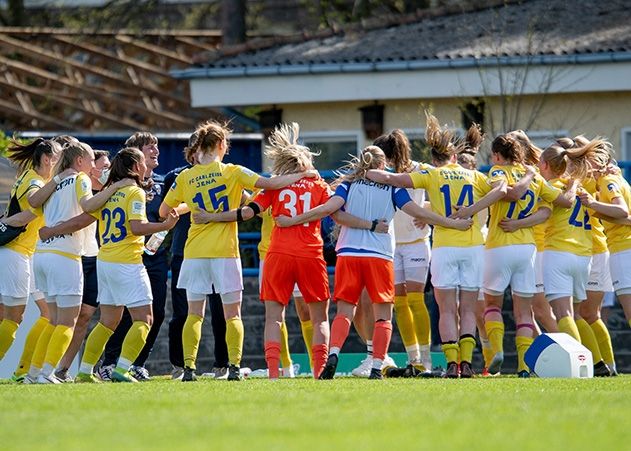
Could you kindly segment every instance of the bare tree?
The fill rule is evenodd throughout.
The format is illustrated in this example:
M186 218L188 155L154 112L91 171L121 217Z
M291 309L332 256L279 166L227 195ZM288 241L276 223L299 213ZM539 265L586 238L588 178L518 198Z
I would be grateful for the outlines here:
M246 24L245 20L246 16L246 0L222 0L222 27L223 45L231 45L243 43L246 39Z
M3 25L10 26L23 26L27 25L23 0L8 0L7 4L7 8L6 15L4 14L0 15L0 21Z

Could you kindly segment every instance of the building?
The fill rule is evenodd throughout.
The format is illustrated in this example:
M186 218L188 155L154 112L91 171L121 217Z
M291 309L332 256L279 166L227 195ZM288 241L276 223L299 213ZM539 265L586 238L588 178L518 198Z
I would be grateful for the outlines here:
M305 143L323 151L318 163L320 168L333 169L351 153L355 153L383 131L401 127L414 139L422 139L424 123L423 108L429 108L443 121L461 129L476 121L491 135L517 128L525 129L542 146L553 137L583 133L589 137L600 135L611 139L618 159L631 160L631 8L626 0L596 1L532 0L528 1L498 1L481 9L444 8L420 12L410 16L372 19L340 30L327 30L317 34L253 41L241 46L222 48L208 53L203 65L173 72L174 77L190 80L192 105L196 107L239 107L255 105L265 108L260 118L263 130L281 121L299 122Z

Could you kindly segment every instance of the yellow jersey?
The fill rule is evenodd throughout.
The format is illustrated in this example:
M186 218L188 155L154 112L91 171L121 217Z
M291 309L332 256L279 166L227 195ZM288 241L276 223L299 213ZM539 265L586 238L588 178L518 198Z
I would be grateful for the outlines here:
M262 262L264 260L267 252L269 248L271 241L271 237L274 226L274 221L271 212L271 208L268 209L260 213L262 219L261 230L261 239L258 246L259 258Z
M546 223L546 222L533 226L533 233L537 250L537 252L542 252L545 248ZM538 204L540 209L541 204Z
M32 209L27 199L33 190L37 190L43 187L46 182L34 169L30 169L19 176L11 191L11 197L15 196L18 200L21 211L32 211L37 217L30 222L26 227L25 231L4 247L27 256L32 256L35 250L35 246L38 239L38 232L40 228L44 226L44 220L42 208Z
M598 178L597 185L600 201L606 203L611 203L614 198L621 198L626 204L631 211L631 190L629 186L621 176L615 175L609 175ZM614 224L607 221L603 221L609 251L612 253L620 252L631 248L631 226Z
M485 176L477 171L466 169L454 162L441 167L428 167L409 174L412 180L414 189L422 188L427 191L431 200L431 207L434 212L448 218L453 212L455 206L469 206L477 201L491 190ZM483 225L477 214L474 218L474 226L465 231L461 231L440 226L434 226L433 247L468 247L482 245L484 240L481 230Z
M592 254L594 255L608 252L607 239L604 231L604 227L599 219L594 216L594 211L591 209L587 209L590 216L590 222L592 229ZM596 197L599 197L597 193L597 184L595 178L589 178L581 181L581 185L587 192Z
M136 236L132 234L130 224L132 220L146 221L146 198L145 191L136 185L121 188L112 195L102 208L90 214L98 219L98 232L101 246L97 258L102 261L114 263L135 264L142 263L142 255L144 247L144 236Z
M524 195L517 201L509 201L501 200L490 207L489 233L486 242L486 249L504 246L524 244L535 244L533 227L519 229L511 233L504 232L499 226L500 221L505 218L512 219L522 219L531 215L536 210L538 201L551 203L561 194L560 190L552 186L537 174L533 179ZM504 180L511 186L515 185L525 175L526 171L522 164L515 165L496 165L491 168L489 174L489 185L499 180Z
M582 204L577 196L571 208L555 207L553 205L551 215L546 223L545 242L545 250L550 250L570 253L581 256L592 256L592 228L588 211ZM551 185L561 190L565 190L569 181L562 179L554 179L550 181Z
M242 195L243 189L254 189L256 183L260 176L247 168L237 165L214 162L206 165L199 164L181 172L175 180L164 200L169 207L174 208L184 201L194 215L202 209L212 212L222 212L231 210L239 207ZM184 258L188 259L197 258L232 258L239 257L238 234L237 222L218 222L205 224L192 224L189 230L184 252Z

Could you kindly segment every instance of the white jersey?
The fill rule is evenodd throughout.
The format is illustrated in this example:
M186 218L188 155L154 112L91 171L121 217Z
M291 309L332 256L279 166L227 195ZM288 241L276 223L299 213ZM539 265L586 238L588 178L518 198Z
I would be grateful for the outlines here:
M395 240L397 244L403 244L416 242L429 237L431 230L428 225L420 229L414 225L414 218L401 211L396 211L394 218L394 224ZM413 201L417 204L422 207L425 201L425 190L421 189L413 189L411 188L406 190ZM422 164L414 162L414 169L415 171L422 168Z
M46 226L53 226L59 223L70 219L84 213L78 201L91 192L91 183L89 178L83 173L78 173L70 176L64 179L57 185L56 190L45 203L43 207L43 213ZM64 254L74 257L80 257L83 253L86 229L68 234L54 236L43 242L38 240L36 247L36 252L51 252Z
M390 222L390 232L386 234L373 232L369 230L352 228L342 226L337 242L336 249L338 255L350 256L375 257L393 260L395 241L392 223L397 208L401 208L411 200L407 190L377 183L366 179L359 179L351 183L345 182L338 186L334 195L343 198L345 202L343 209L354 216L367 220L384 219Z

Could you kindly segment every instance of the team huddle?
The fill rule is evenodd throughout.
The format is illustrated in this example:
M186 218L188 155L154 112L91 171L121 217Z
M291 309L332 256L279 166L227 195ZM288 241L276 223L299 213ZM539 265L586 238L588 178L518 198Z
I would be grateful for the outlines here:
M7 156L19 169L7 212L0 222L0 262L5 270L0 282L0 360L12 344L29 298L41 312L28 334L14 380L29 383L61 383L84 338L90 318L98 306L101 319L87 338L76 382L98 382L93 370L125 315L129 316L109 379L120 382L136 382L134 368L142 365L156 337L157 291L148 274L144 237L164 233L176 226L180 215L192 213L176 287L185 291L188 309L178 337L185 383L196 380L196 363L208 295L220 295L226 327L227 379L239 381L244 333L241 311L243 285L237 225L258 215L262 218L259 277L261 298L265 306L264 352L270 380L289 373L285 310L293 294L314 378L332 379L352 323L366 344L368 356L356 373L374 379L431 375L430 321L424 295L429 273L439 311L439 333L447 363L446 378L473 377L472 359L478 333L484 356L484 374L499 374L504 360L502 303L508 286L512 292L519 377L531 375L523 356L541 330L567 333L592 351L595 376L616 375L611 338L600 313L605 292L615 291L631 326L631 273L623 268L631 259L631 189L612 159L611 145L603 139L561 138L542 151L520 130L498 135L491 144L492 166L487 176L476 170L476 154L484 138L478 126L473 125L462 139L427 113L426 142L431 151L432 165L411 161L409 140L400 129L379 137L339 172L339 177L328 185L314 168L315 153L299 143L298 124L282 124L271 135L265 152L272 165L272 177L261 176L241 166L221 162L228 149L229 128L212 120L198 126L184 152L189 166L179 172L164 194L152 189L151 172L157 157L150 150L158 141L149 133L136 133L109 163L108 155L68 136L11 145ZM323 250L321 219L329 216L336 222L337 256L332 297ZM396 368L387 355L391 339L393 312L409 360L405 368ZM336 316L329 323L329 300L336 303ZM148 219L147 204L154 201L156 214Z

